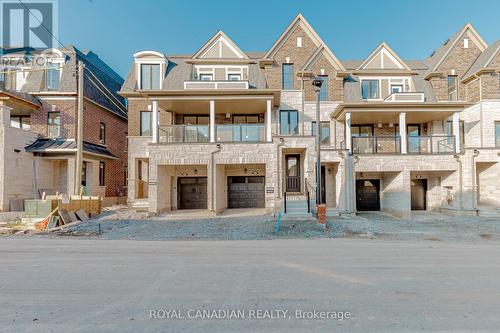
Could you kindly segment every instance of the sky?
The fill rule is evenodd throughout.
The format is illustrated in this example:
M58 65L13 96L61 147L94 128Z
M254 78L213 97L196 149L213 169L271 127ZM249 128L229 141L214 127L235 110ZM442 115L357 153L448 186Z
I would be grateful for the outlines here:
M340 60L365 59L380 42L385 41L401 58L409 60L424 59L469 21L489 45L500 38L500 0L381 0L377 1L353 0L311 0L307 1L289 0L284 1L270 0L163 0L59 0L59 40L65 44L72 44L82 50L91 50L96 53L122 76L126 77L132 63L132 56L136 51L148 49L168 54L194 54L217 30L222 30L244 51L267 51L275 42L297 14L301 13Z

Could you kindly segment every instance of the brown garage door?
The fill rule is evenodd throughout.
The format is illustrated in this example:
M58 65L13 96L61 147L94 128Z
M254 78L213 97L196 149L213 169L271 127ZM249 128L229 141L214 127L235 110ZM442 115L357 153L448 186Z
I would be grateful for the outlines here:
M228 177L228 208L261 208L265 207L265 181L263 176L239 176L235 177Z
M179 209L207 209L207 177L183 177L178 179L178 185Z

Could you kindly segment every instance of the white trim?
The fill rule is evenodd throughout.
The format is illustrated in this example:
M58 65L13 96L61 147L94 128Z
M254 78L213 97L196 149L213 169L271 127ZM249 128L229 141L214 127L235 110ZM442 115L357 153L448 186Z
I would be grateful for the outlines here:
M236 55L239 59L250 59L225 33L221 30L220 30L210 38L192 57L192 59L196 59L204 57L215 45L219 42L219 58L222 58L222 45L220 42L224 42Z
M57 96L37 96L39 99L44 100L76 100L76 95L75 97Z
M387 55L391 61L393 61L399 69L412 70L390 47L387 43L383 42L378 46L377 46L363 62L358 66L357 70L361 70L366 68L370 63L372 63L378 54L381 54L380 61L381 61L380 66L381 69L384 69L384 55Z
M161 60L165 60L167 59L165 55L156 51L150 50L144 50L134 53L133 56L135 58L139 58L147 56L157 57L163 59Z

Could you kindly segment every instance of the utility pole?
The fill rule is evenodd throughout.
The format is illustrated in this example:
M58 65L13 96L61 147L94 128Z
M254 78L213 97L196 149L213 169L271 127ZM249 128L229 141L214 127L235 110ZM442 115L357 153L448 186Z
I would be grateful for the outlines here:
M75 169L75 179L74 194L79 196L81 187L82 177L82 166L83 144L83 114L84 108L83 104L84 100L84 91L83 87L84 85L83 81L84 75L84 66L82 61L78 61L78 69L77 73L78 77L78 91L77 102L78 106L77 121L77 134L76 145L77 147Z

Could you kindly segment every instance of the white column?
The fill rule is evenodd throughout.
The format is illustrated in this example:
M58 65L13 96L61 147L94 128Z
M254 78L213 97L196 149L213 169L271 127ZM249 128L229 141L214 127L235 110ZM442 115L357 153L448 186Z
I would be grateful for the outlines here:
M271 128L272 122L272 100L267 100L266 103L266 141L268 142L272 142L272 126Z
M453 115L452 124L452 128L455 144L455 153L460 153L460 148L461 150L460 143L460 134L459 123L460 125L459 118L459 113L457 112L456 111Z
M407 154L407 134L406 117L406 113L402 111L399 115L399 131L401 147L401 153L403 154Z
M158 102L155 100L153 100L152 103L152 111L151 109L152 115L152 143L157 143L158 141Z
M352 143L351 123L351 112L350 114L349 112L345 114L345 139L346 145L345 143L346 149L350 152L352 152L352 147L351 143Z
M210 133L210 142L215 142L215 118L215 102L214 100L210 100L210 111L209 115L210 115L209 121Z

